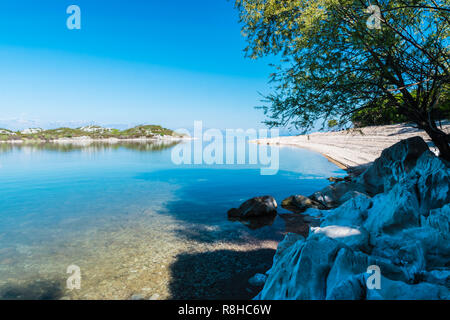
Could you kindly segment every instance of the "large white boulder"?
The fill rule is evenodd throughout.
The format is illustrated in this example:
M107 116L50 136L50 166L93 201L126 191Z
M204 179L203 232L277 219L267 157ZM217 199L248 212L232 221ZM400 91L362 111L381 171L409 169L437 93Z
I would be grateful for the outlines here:
M375 234L388 233L392 233L405 228L418 226L420 222L419 211L419 202L412 186L399 183L386 193L379 194L372 198L372 206L368 211L367 219L362 225L370 232Z
M324 216L321 226L336 225L352 226L353 225L361 225L366 220L368 215L368 211L372 206L372 201L370 197L364 194L359 193L359 194L344 203L340 206L334 209L326 211L322 211L322 215Z
M375 160L373 164L356 180L363 185L370 194L376 194L388 191L397 183L403 180L406 176L415 166L418 158L425 152L429 152L429 148L423 139L419 137L414 137L403 140L384 150L379 158Z
M332 226L318 227L312 227L310 233L318 235L320 234L325 236L336 240L344 244L349 247L353 248L357 248L365 251L368 247L369 241L369 233L364 228L355 226L351 226L331 225Z
M426 152L417 160L417 164L408 176L408 180L415 182L415 185L420 203L420 214L427 214L429 210L439 208L450 202L450 168L447 163L430 152Z
M307 238L290 234L280 244L263 289L256 298L261 299L449 299L450 277L450 175L449 164L429 152L422 138L411 138L385 150L380 158L355 182L343 182L316 193L311 198L328 205L341 203L337 208L329 210L308 209L305 214L321 216L320 226L311 228ZM368 267L376 265L381 273L381 287L377 289L366 286L369 278ZM366 188L364 193L354 189L355 185Z
M309 237L307 241L299 240L284 250L283 254L276 259L267 279L264 288L256 298L259 299L282 300L325 299L326 276L331 267L335 257L341 246L339 242L330 238L319 235Z

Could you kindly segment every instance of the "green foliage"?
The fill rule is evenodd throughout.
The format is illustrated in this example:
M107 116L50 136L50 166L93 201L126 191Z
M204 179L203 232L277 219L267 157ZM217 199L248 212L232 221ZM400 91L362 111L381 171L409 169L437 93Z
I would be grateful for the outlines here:
M402 123L409 121L409 120L406 116L401 114L398 109L390 104L389 100L385 99L378 99L373 103L364 107L360 110L353 112L351 116L351 121L355 127L361 127L379 125L386 125ZM450 97L446 91L442 96L442 100L436 108L435 106L433 118L437 120L450 119ZM415 98L417 98L417 92L412 90L411 95ZM400 99L398 94L395 98Z
M153 138L157 136L181 136L170 129L164 128L158 125L142 125L122 131L117 129L108 129L97 126L90 126L88 130L81 128L71 129L73 128L60 128L48 130L44 130L37 133L25 134L18 132L12 133L14 132L8 130L0 131L0 141L13 140L40 140L47 141L65 138L85 137L89 137L93 139L101 139L112 138L127 139L144 137L149 138Z
M363 109L356 112L352 114L351 120L354 126L358 128L361 127L379 125L387 125L400 123L407 122L408 119L404 116L400 115L395 107L385 107L381 106L368 109Z
M120 135L130 137L152 137L157 135L160 136L169 135L173 135L174 133L172 130L164 128L160 126L156 125L141 125L121 132Z
M332 119L328 121L328 128L333 128L337 126L338 126L338 121L334 119Z
M267 96L261 108L267 117L266 124L270 126L292 125L297 128L310 129L318 120L339 118L340 123L351 120L352 113L368 105L373 106L376 112L376 100L389 101L389 106L382 113L395 122L399 115L416 123L421 127L434 126L435 114L444 84L450 82L448 37L450 33L449 22L449 0L416 0L406 2L402 0L383 0L371 1L381 9L381 29L369 29L366 24L370 15L365 11L370 2L355 0L235 0L243 27L242 32L247 40L246 56L254 59L273 54L281 59L271 77L274 92ZM357 114L364 118L367 110Z

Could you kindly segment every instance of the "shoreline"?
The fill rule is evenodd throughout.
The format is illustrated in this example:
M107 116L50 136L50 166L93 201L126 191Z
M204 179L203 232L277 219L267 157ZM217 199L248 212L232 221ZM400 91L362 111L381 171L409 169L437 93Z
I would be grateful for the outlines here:
M93 143L98 142L105 143L109 143L134 142L170 142L177 141L194 140L190 137L179 137L163 136L158 138L153 137L127 138L95 138L85 137L65 138L45 140L46 139L28 139L6 140L0 140L0 143L18 144L35 143L62 143L60 144L69 143Z
M327 132L317 132L309 134L293 136L288 136L253 140L253 142L260 144L287 146L293 146L317 152L342 169L347 171L351 175L357 175L366 169L376 159L380 156L383 150L402 140L410 138L414 136L420 136L425 140L432 152L437 153L437 149L435 148L427 134L423 131L417 129L410 124L395 124L397 125L374 126L337 131ZM442 127L443 131L450 133L450 123L446 122Z
M429 144L420 137L420 133L401 141L384 150L379 158L362 174L349 180L337 182L309 196L298 195L282 200L285 208L295 213L320 218L318 226L311 226L307 237L289 234L279 245L271 268L265 274L264 287L254 299L260 300L450 300L448 285L448 267L446 257L448 249L448 223L450 194L447 187L450 175L449 163L430 152ZM367 286L368 264L383 270L383 286L376 292Z

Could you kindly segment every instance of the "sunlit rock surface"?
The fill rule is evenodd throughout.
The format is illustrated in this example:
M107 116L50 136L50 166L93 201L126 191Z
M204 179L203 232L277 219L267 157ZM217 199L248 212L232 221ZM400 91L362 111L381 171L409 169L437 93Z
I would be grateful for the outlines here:
M307 197L300 195L294 195L287 198L282 201L282 207L293 212L297 213L301 213L305 211L310 208L321 209L326 209L325 205L317 201L311 199Z
M319 227L311 228L308 238L290 234L280 243L263 289L255 299L450 299L450 189L450 165L434 155L421 138L415 137L400 142L383 151L382 155L363 173L351 182L340 182L314 194L313 199L329 207L338 206L330 210L308 209L305 214L321 215L322 221ZM368 272L368 266L377 266L381 272L379 289L368 285L373 274Z

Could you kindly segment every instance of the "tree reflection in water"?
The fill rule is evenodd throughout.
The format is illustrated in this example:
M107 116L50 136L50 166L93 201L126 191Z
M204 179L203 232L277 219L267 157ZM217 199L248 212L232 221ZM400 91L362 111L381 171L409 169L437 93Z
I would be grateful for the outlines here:
M65 152L84 151L90 152L108 150L114 150L122 148L137 151L142 151L146 152L151 151L160 151L171 148L180 143L180 141L144 140L145 141L110 141L100 142L94 141L66 142L35 142L13 143L0 143L0 153L10 152L16 150L27 148L27 151L37 151L39 150Z

